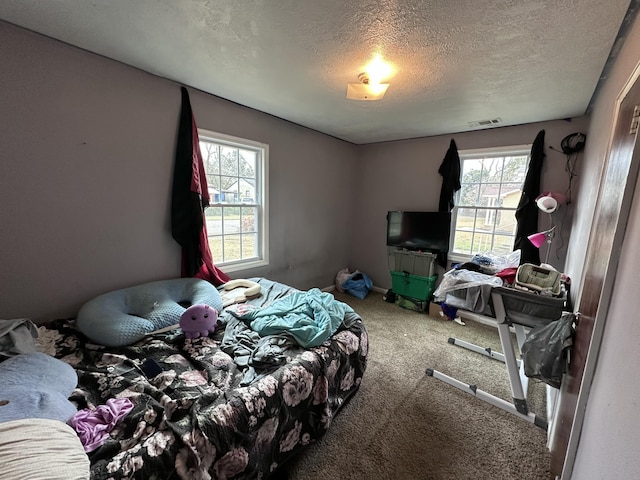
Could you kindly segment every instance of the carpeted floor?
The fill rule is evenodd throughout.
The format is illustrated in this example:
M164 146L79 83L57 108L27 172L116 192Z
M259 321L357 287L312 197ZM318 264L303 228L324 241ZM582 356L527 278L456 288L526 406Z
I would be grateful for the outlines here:
M362 317L369 334L369 356L367 370L360 389L335 417L326 436L293 459L283 476L291 480L345 480L476 479L480 478L505 480L554 479L548 472L550 459L546 446L546 431L426 374L425 368L433 368L507 400L511 399L507 373L503 363L448 343L447 338L453 337L501 351L497 329L469 321L463 326L450 321L403 309L382 299L382 294L373 291L363 300L333 291L336 298L351 305ZM529 389L530 408L537 414L545 416L544 384L531 381Z

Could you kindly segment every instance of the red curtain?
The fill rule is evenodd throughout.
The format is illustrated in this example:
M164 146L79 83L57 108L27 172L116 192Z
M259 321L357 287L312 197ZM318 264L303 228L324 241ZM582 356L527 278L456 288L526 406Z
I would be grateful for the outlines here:
M185 87L181 87L182 101L175 160L172 196L171 223L172 237L182 246L182 276L202 278L217 286L227 282L231 279L215 266L208 243L207 230L204 208L209 205L210 200L197 129L190 103L189 94Z

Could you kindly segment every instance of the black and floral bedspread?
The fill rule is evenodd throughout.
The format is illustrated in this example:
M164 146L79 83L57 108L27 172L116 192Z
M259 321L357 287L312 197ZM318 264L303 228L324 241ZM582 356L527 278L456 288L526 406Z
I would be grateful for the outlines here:
M71 398L80 409L98 407L111 398L129 398L134 405L133 410L119 421L104 444L90 454L92 479L265 479L298 451L322 436L345 401L358 389L366 367L368 340L363 322L357 314L347 314L340 328L330 339L318 347L303 349L296 345L284 350L285 362L280 366L267 365L252 377L254 383L246 384L247 365L239 366L221 347L224 331L222 326L208 337L188 340L177 330L151 336L129 347L104 347L92 343L74 328L74 320L57 320L48 326L57 357L72 365L78 373L79 383ZM253 279L261 282L263 295L249 302L263 307L294 290L289 287L263 279ZM148 378L141 367L146 359L154 359L163 369L158 375Z

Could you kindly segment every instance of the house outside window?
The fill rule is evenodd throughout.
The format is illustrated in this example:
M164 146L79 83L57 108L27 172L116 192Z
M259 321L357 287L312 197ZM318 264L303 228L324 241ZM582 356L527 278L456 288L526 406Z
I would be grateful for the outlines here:
M520 199L528 165L531 145L523 145L509 147L458 151L461 162L461 188L456 195L456 204L452 213L452 258L466 259L476 254L488 253L506 255L513 251L517 224L515 214Z
M268 145L253 141L199 129L200 144L210 197L210 206L205 209L209 244L214 261L219 266L224 267L225 273L268 264L267 180L268 152Z

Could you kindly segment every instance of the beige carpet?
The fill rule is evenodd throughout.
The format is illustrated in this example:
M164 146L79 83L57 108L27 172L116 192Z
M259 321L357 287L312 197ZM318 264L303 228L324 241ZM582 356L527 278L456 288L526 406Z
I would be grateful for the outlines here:
M380 293L372 292L363 300L333 292L337 299L350 304L363 318L369 334L369 361L361 388L335 417L327 435L295 458L285 473L289 480L382 479L404 480L415 479L553 479L548 472L550 458L546 446L546 433L542 429L435 378L425 375L425 368L433 368L507 400L511 399L507 373L503 363L448 343L447 338L452 337L501 351L497 329L469 321L464 327L448 320L431 318L425 314L406 310L383 300ZM545 417L544 384L531 381L529 389L530 408Z

